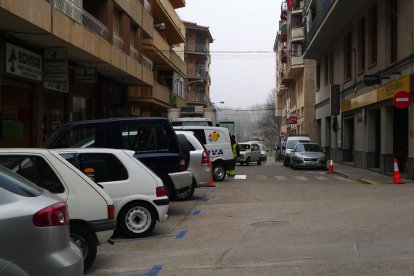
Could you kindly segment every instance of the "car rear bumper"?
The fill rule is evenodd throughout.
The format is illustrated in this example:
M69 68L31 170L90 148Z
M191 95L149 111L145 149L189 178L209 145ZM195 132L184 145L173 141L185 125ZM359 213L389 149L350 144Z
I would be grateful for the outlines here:
M116 225L116 220L110 220L106 219L104 220L88 221L88 223L92 229L95 233L99 244L107 243L108 241L112 236L115 228L116 228L117 224Z
M210 184L210 180L212 176L212 171L210 167L208 166L202 166L201 169L196 172L193 172L193 175L196 181L196 187L208 187Z
M193 178L192 173L189 171L182 171L184 172L170 173L169 174L169 175L173 183L175 189L178 190L185 188L191 187Z

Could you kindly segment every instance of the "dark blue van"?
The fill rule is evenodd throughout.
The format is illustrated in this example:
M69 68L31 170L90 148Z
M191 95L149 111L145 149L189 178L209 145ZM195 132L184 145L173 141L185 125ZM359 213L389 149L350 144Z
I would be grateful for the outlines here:
M85 148L89 147L100 148L106 148L127 149L135 151L135 157L151 169L162 179L168 195L170 199L179 199L183 197L191 187L192 183L192 174L187 170L188 166L188 153L186 154L181 145L168 119L166 118L155 118L131 117L129 118L119 118L91 120L72 122L66 124L46 142L45 147L50 149L57 148Z

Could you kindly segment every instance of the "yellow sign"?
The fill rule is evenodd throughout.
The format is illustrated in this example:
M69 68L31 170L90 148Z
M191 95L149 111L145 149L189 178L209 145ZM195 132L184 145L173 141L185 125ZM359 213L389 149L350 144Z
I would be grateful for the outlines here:
M397 80L391 82L385 85L378 88L378 102L392 98L398 91L410 91L410 79L408 75Z
M374 103L377 102L377 89L374 89L374 90L348 100L344 100L342 103L341 108L342 112L350 111L351 110L366 106Z

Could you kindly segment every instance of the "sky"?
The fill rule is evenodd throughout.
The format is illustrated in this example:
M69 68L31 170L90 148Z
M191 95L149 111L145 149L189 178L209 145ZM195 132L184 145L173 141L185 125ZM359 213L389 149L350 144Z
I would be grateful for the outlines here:
M257 104L264 104L267 96L275 87L275 55L273 51L273 47L277 32L280 15L280 8L281 0L186 0L186 7L176 10L182 20L196 23L203 26L208 26L214 41L210 46L211 58L210 72L211 78L210 97L212 102L217 103L218 107L247 108ZM222 100L225 104L219 104Z

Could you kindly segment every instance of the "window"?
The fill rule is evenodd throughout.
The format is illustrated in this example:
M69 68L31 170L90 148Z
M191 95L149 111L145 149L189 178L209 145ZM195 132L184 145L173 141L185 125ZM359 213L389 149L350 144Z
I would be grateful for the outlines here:
M324 80L325 86L328 85L329 81L329 57L330 56L326 55L324 57Z
M345 81L350 80L352 75L352 33L350 32L345 36L344 47L344 75Z
M138 123L126 124L121 127L123 138L124 148L136 151L137 153L148 152L174 152L179 151L175 143L171 143L171 139L174 139L173 133L167 132L163 125L163 124L155 122L144 122L142 123Z
M370 34L368 43L369 51L370 51L369 58L369 65L372 66L376 64L377 60L377 6L374 6L370 11L370 19L369 34Z
M305 150L304 145L302 144L298 144L295 149L295 152L304 152Z
M2 165L16 173L24 177L34 183L38 186L47 190L52 193L59 194L57 193L62 193L65 191L64 187L57 176L54 171L50 166L43 158L38 156L6 155L0 155L0 165Z
M67 135L65 135L63 139L57 143L54 147L57 148L61 148L70 147L74 148L78 147L82 148L97 147L107 147L108 143L109 135L109 131L103 125L98 127L84 127L72 129Z
M315 88L316 86L316 91L319 91L320 89L320 63L318 62L316 66L316 83Z
M89 177L96 182L108 182L119 181L128 179L128 173L124 165L120 162L118 158L112 154L106 153L80 153L78 156L79 165L79 169Z
M358 27L358 68L359 72L361 72L365 70L365 18L363 18L359 20Z
M390 56L390 60L392 63L397 61L397 0L391 0L391 7L390 11L391 15L390 22L390 37L391 47L390 52L391 50Z

